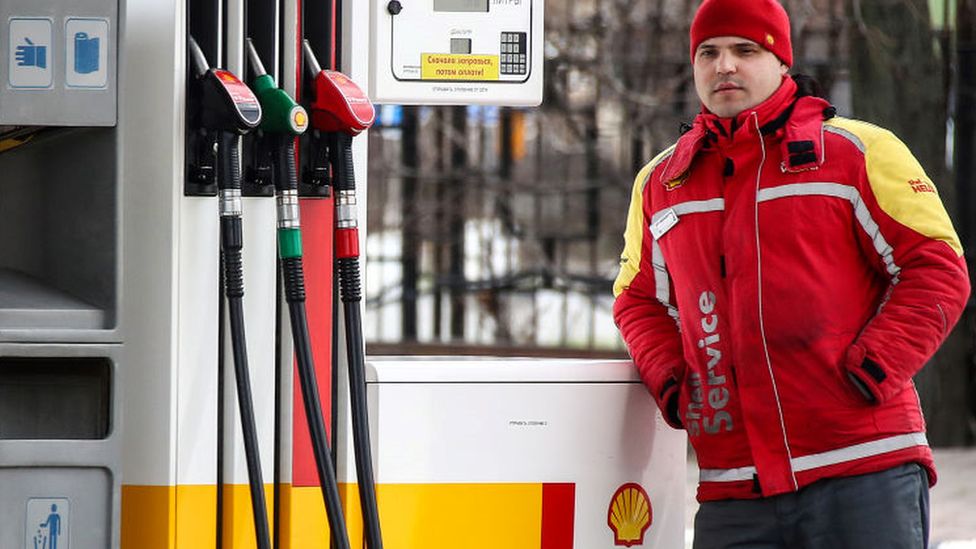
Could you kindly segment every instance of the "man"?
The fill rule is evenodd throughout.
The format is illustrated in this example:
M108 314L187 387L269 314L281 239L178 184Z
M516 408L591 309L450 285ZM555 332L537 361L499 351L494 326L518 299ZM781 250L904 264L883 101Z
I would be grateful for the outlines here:
M840 118L826 101L802 92L787 72L793 60L788 15L776 0L704 0L690 28L695 87L704 107L689 131L642 170L635 180L613 314L640 374L671 426L686 429L699 459L701 507L695 521L695 548L926 548L928 533L928 487L937 479L912 379L957 322L969 293L968 276L959 241L934 186L907 148L890 132L863 122Z

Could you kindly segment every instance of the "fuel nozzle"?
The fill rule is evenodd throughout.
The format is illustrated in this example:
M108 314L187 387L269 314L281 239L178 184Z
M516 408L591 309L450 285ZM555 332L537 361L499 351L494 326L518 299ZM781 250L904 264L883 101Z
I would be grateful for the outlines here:
M193 113L196 125L206 130L227 131L242 135L257 127L261 121L262 111L259 101L247 86L234 74L223 69L211 68L204 54L193 37L188 39L190 56L196 78L194 82L194 95L197 99Z
M248 58L251 70L254 77L251 82L253 89L262 109L263 114L260 124L260 129L266 132L280 134L300 135L305 132L308 126L308 115L304 108L283 90L278 88L273 77L267 74L260 58L250 38L246 42Z
M373 125L375 112L372 104L362 89L340 71L322 70L306 39L303 43L304 57L309 76L312 81L314 97L311 107L313 128L326 132L341 132L354 136Z

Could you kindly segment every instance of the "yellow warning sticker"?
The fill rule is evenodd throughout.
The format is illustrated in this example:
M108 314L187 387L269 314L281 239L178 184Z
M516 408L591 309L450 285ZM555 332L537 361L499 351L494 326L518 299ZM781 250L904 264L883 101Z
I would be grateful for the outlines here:
M499 56L495 55L438 54L423 53L421 65L423 80L450 80L473 81L497 81L499 77Z

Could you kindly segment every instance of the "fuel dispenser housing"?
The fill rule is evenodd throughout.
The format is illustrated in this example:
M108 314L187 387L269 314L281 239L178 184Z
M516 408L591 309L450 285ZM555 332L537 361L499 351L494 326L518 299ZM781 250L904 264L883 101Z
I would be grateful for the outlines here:
M123 356L121 229L122 206L117 115L118 2L114 0L81 0L71 3L31 0L3 0L0 7L0 140L14 132L24 137L0 154L0 344L0 547L119 547L120 539L123 427L122 399L124 372L132 367Z

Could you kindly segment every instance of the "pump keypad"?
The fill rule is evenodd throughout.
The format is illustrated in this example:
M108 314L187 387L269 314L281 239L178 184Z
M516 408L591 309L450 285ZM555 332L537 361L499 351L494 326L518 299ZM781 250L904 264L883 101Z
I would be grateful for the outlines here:
M527 33L523 32L501 32L501 75L523 75L527 74Z

